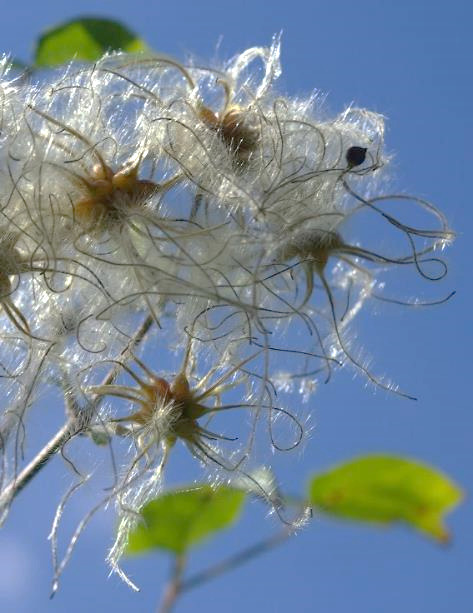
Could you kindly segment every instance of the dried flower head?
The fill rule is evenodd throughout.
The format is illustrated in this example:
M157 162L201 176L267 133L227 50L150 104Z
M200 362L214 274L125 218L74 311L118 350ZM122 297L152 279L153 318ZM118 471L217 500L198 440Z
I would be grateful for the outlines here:
M161 490L171 449L180 442L209 474L247 479L284 520L278 497L250 476L255 456L269 450L285 453L298 447L306 427L293 398L288 409L280 407L280 396L298 389L304 401L345 362L377 386L411 397L376 375L361 357L350 335L356 315L369 299L394 300L378 290L386 270L413 270L422 281L440 281L448 270L438 254L454 237L442 212L423 199L384 192L384 171L390 161L384 150L384 117L354 106L332 117L322 112L317 94L303 100L278 93L280 39L276 36L271 46L250 48L223 65L208 68L158 55L108 54L93 65L72 65L22 85L8 80L6 60L0 65L0 198L2 217L0 232L0 384L10 404L0 417L0 513L5 518L12 499L26 477L20 477L30 409L43 394L64 398L66 420L48 458L59 450L77 479L58 506L51 534L55 572L54 591L83 529L96 511L113 502L118 512L118 534L107 561L131 585L118 564L142 506ZM84 445L96 460L104 447L110 455L113 485L79 524L60 562L57 553L58 526L69 499L95 472L82 467ZM384 238L366 236L367 219L375 220ZM147 349L140 355L137 347L145 340Z

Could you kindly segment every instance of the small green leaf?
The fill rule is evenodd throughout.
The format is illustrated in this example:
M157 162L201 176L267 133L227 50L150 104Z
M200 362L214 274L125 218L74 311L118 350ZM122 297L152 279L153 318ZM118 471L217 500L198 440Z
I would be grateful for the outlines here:
M93 61L99 58L106 52L112 50L121 50L131 53L144 51L148 49L144 41L120 23L112 20L85 17L67 22L46 31L38 40L34 56L35 66L50 66L59 65L75 59L89 61Z
M373 455L358 458L322 474L314 476L310 484L310 502L325 512L337 516L345 518L378 523L387 523L402 521L441 542L446 542L450 536L443 524L443 516L460 502L462 495L461 490L443 474L423 464L400 457Z
M215 532L225 528L235 521L241 511L245 497L245 493L239 490L224 486L213 488L207 484L185 491L175 491L166 493L146 505L141 512L144 521L140 523L130 536L127 553L137 553L156 548L166 549L178 554L184 553L187 549Z

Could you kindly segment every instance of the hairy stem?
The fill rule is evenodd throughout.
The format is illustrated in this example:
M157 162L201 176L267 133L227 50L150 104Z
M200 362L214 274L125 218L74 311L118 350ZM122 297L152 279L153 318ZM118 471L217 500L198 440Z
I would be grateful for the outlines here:
M87 428L96 411L100 399L96 399L87 409L76 416L71 416L70 418L45 446L31 461L5 488L0 497L0 510L8 507L19 493L41 470L55 455L67 441ZM148 316L120 354L120 358L125 359L131 350L140 344L153 323L152 317ZM117 364L105 378L101 385L109 385L118 375L121 368Z

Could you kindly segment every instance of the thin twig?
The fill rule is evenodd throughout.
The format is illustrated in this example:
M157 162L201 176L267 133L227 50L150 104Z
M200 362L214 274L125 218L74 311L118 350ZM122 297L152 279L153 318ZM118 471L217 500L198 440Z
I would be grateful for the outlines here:
M96 411L100 399L96 399L86 410L81 412L79 416L70 418L64 425L26 467L5 488L0 497L0 510L7 504L9 505L18 494L40 471L68 440L86 429ZM127 345L121 352L120 357L125 359L129 352L141 342L153 323L152 317L148 316ZM108 385L118 376L120 368L117 364L105 378L101 385Z
M292 530L286 528L280 532L245 549L200 572L181 582L179 592L182 593L188 591L197 587L204 583L240 566L252 559L267 552L287 540L293 534Z
M67 422L35 457L11 483L7 485L0 498L0 508L6 503L9 504L28 483L46 464L51 458L62 446L70 437L77 433L76 419L67 421Z
M158 609L158 613L170 613L174 607L177 599L182 591L182 578L187 560L185 554L176 554L173 572L169 584L167 585L163 599Z

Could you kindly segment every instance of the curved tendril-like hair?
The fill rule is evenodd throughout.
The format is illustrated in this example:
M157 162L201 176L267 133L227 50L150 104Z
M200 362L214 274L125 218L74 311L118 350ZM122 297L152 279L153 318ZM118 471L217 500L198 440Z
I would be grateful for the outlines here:
M414 265L419 274L426 280L437 281L443 278L447 272L446 264L439 258L425 256L435 248L435 244L417 251L411 236L415 233L420 236L432 238L436 241L444 241L451 238L451 233L444 228L437 231L418 229L397 222L392 216L388 216L388 221L407 234L412 251L411 255L396 257L389 257L364 248L347 244L337 232L317 229L297 233L280 248L278 257L283 263L297 257L305 273L306 290L298 311L307 305L313 294L314 288L314 276L318 276L328 300L336 340L343 353L356 368L363 372L366 377L377 386L396 393L410 399L416 398L385 384L376 377L349 351L340 331L333 292L327 279L325 270L329 259L335 257L358 272L362 272L369 278L369 273L356 262L360 259L373 264L401 266L408 265ZM426 263L435 263L441 267L438 274L427 274L421 265ZM346 313L339 321L343 322ZM368 288L368 294L371 294L371 288Z
M254 479L248 469L261 434L272 451L289 452L299 447L305 430L297 410L288 410L281 400L297 378L305 398L323 377L328 383L336 366L349 362L376 386L412 398L375 376L349 344L346 331L367 298L411 306L439 305L454 296L423 302L384 295L380 280L384 270L411 270L424 281L438 281L447 275L447 265L438 254L454 237L444 214L428 201L405 195L380 195L384 168L389 160L384 151L384 117L352 106L333 118L321 113L318 93L306 100L279 96L273 86L280 73L278 36L269 48L253 47L216 69L181 63L163 55L108 55L91 65L73 65L45 80L19 86L6 81L0 64L0 179L0 322L3 326L0 380L10 402L0 420L0 489L9 492L7 478L20 474L28 432L28 413L41 391L58 389L78 406L66 408L66 420L75 427L59 452L76 481L59 504L50 535L54 570L53 593L82 531L96 511L113 501L119 517L118 535L107 559L115 571L134 588L118 563L144 504L159 493L170 452L179 441L208 470L230 481L243 476L284 522L292 526L281 501ZM72 453L85 441L107 447L113 474L100 501L78 525L61 560L57 548L58 529L65 507L90 477ZM356 243L348 221L367 218L402 245L398 251L383 250L383 239ZM135 356L134 328L143 317L156 333L146 358ZM181 367L162 367L179 350L183 352ZM100 383L97 375L109 364L114 372ZM2 509L2 520L12 499Z

